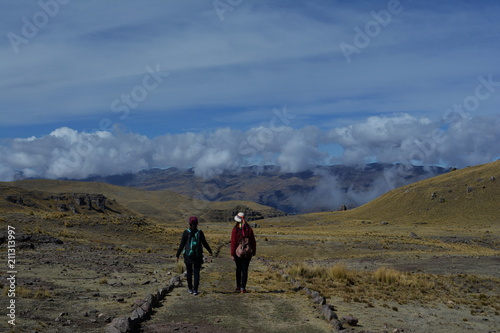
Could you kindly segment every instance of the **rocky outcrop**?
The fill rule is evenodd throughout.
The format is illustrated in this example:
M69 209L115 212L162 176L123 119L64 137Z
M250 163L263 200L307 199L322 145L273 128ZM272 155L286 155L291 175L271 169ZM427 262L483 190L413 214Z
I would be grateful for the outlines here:
M10 195L6 197L5 196L5 200L12 203L27 207L37 208L37 205L31 200L20 195Z
M75 214L83 213L85 211L91 211L103 213L111 208L107 207L108 200L104 195L100 194L76 193L71 193L47 194L46 192L34 191L28 191L20 189L16 189L14 194L8 194L3 197L6 202L13 204L18 205L23 207L46 211L71 212ZM12 190L12 188L7 188L7 190ZM113 202L109 203L112 207Z
M82 209L93 210L100 212L104 212L106 208L106 202L107 198L103 195L99 194L71 193L73 194L62 194L50 196L45 200L64 201L57 204L57 209L61 211L66 211L70 210L75 213L78 213L77 207Z
M220 210L211 210L203 215L203 219L215 222L234 222L234 216L241 212L245 212L245 217L247 222L259 220L266 218L271 218L275 217L286 216L287 214L276 209L270 209L270 211L261 211L252 209L246 206L238 205L232 209Z

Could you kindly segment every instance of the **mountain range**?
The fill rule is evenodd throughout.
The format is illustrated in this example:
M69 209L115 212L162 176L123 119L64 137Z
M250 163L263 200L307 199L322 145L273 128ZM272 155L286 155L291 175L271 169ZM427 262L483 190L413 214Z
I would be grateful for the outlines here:
M296 214L344 209L351 209L366 203L395 188L448 172L451 168L414 166L409 166L398 164L390 164L370 163L372 164L351 166L343 165L320 166L296 173L284 172L277 166L272 165L244 167L237 170L227 170L210 178L203 178L197 175L193 169L180 169L176 168L144 170L140 172L103 177L99 176L89 177L83 181L100 182L114 185L131 187L154 191L167 190L195 199L209 201L225 201L238 200L249 201L274 208L289 214Z

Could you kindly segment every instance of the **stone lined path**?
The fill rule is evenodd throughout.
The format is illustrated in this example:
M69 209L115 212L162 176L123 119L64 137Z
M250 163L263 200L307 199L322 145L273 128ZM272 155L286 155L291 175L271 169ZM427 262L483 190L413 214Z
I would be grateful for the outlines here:
M228 250L224 248L219 256L211 264L205 264L201 274L200 295L194 296L187 292L187 287L177 288L167 296L155 310L151 318L142 324L141 331L146 333L181 332L196 332L217 333L240 332L282 333L307 332L332 332L332 327L321 317L313 303L303 293L294 291L289 283L277 279L273 281L263 279L268 273L267 267L257 259L253 259L250 265L248 288L250 292L246 294L235 293L235 264L227 254Z

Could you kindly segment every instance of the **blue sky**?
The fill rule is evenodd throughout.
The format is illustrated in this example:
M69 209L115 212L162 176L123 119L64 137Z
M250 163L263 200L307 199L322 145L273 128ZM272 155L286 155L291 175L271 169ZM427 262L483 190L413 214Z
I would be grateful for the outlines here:
M2 38L0 45L0 179L12 179L17 172L39 177L83 177L92 173L126 172L151 167L196 167L207 175L221 170L259 162L278 164L291 171L323 163L403 162L462 166L489 162L499 157L500 53L500 4L496 1L255 1L245 0L187 1L7 0L0 3L0 23ZM72 155L89 167L87 172L78 172L63 160ZM112 161L110 170L104 170L101 159ZM187 147L199 147L193 156L186 153ZM252 153L242 154L242 147L250 144ZM82 153L82 146L98 155ZM125 147L118 148L123 140L129 140ZM41 146L36 153L32 151L34 144Z

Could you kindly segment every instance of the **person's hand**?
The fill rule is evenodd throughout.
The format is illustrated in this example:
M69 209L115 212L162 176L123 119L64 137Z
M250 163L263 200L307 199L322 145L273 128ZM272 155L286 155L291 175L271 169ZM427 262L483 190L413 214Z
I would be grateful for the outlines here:
M235 257L233 255L232 257L232 261L235 261Z
M176 261L178 262L179 261L179 257L176 257Z

